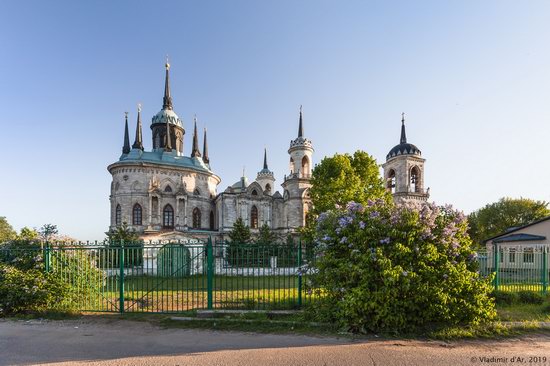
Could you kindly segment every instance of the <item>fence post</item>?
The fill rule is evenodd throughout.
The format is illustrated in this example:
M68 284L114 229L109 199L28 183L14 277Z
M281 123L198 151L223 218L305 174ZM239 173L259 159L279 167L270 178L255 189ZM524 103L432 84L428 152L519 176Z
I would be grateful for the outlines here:
M547 256L547 247L543 247L542 256L542 290L543 294L547 294L548 281L548 277Z
M494 256L493 254L494 260L494 268L495 274L494 283L494 287L495 291L498 291L499 287L499 276L500 278L499 271L499 264L500 262L498 244L495 243L494 246Z
M301 307L302 305L302 274L301 270L302 262L302 245L301 238L299 239L298 248L298 259L297 257L298 263L298 306Z
M213 250L211 237L209 237L207 243L207 300L207 307L209 310L213 309L213 280L214 270L213 265L214 261L213 254Z
M44 257L45 271L46 273L50 272L50 256L51 256L49 243L46 240L44 251Z
M120 246L118 250L119 268L120 269L119 276L119 311L120 313L124 313L124 262L124 242L121 240Z

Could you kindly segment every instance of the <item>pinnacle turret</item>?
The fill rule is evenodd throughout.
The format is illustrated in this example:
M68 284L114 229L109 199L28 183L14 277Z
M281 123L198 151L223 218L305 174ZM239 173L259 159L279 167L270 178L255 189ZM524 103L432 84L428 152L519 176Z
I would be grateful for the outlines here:
M207 130L208 129L204 128L204 132L203 149L203 161L208 164L209 164L208 150L207 137Z
M137 149L144 150L142 137L142 133L141 112L141 104L138 104L138 110L136 126L136 131L134 145L133 143L132 148Z
M173 108L169 82L169 73L170 65L168 62L168 57L165 66L166 70L165 83L165 88L163 100L163 109L167 109L172 110Z
M125 122L124 139L124 143L123 148L122 150L123 154L128 154L130 151L129 135L128 130L128 112L125 112Z
M195 115L194 122L194 128L193 141L191 157L201 157L201 154L199 148L198 138L197 125L197 120Z

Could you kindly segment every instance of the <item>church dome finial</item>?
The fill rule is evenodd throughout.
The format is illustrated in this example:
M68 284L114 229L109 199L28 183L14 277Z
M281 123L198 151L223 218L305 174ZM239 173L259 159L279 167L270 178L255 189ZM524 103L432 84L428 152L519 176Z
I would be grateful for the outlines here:
M169 75L170 65L168 62L168 55L167 57L165 66L166 70L165 83L165 88L163 100L163 109L167 109L172 110L173 108L169 82Z
M392 148L386 157L386 161L394 157L402 155L414 155L421 156L421 151L414 145L407 142L405 127L405 116L404 118L405 113L403 111L401 120L402 124L401 128L400 143Z

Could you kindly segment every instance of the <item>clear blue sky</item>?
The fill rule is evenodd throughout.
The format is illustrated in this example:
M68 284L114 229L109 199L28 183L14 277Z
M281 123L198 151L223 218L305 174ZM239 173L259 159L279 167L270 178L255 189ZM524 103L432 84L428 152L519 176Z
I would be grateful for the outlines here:
M211 165L222 178L220 191L239 178L244 164L249 179L261 168L263 147L268 147L270 169L274 170L279 184L288 168L288 142L296 136L299 104L304 104L305 134L314 142L316 162L328 155L364 149L383 163L386 153L399 141L400 113L406 112L408 139L420 148L427 160L425 180L436 203L451 203L466 213L505 196L550 200L550 169L548 146L550 135L550 1L220 1L15 1L0 3L0 145L1 149L0 212L17 230L23 226L38 227L45 223L57 223L61 232L79 239L103 239L108 225L110 176L105 167L119 158L123 139L123 111L130 111L132 142L137 102L142 102L146 148L151 149L150 119L162 106L164 55L170 54L172 90L175 111L184 120L186 153L190 152L193 113L198 115L199 127L208 126Z

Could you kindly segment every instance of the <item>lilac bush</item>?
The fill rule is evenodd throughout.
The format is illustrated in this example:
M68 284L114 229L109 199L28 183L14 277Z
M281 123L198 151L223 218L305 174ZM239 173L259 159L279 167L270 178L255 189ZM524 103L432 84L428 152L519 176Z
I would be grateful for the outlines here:
M397 331L410 330L431 324L477 324L495 317L494 303L490 295L491 291L490 280L482 278L477 270L477 264L471 241L467 233L467 223L464 215L449 206L440 207L429 203L404 206L395 206L382 200L371 201L365 206L352 202L341 208L319 215L317 222L316 247L318 273L314 277L315 285L323 288L324 305L317 308L325 310L325 314L318 315L339 322L353 332L364 332L384 330Z

